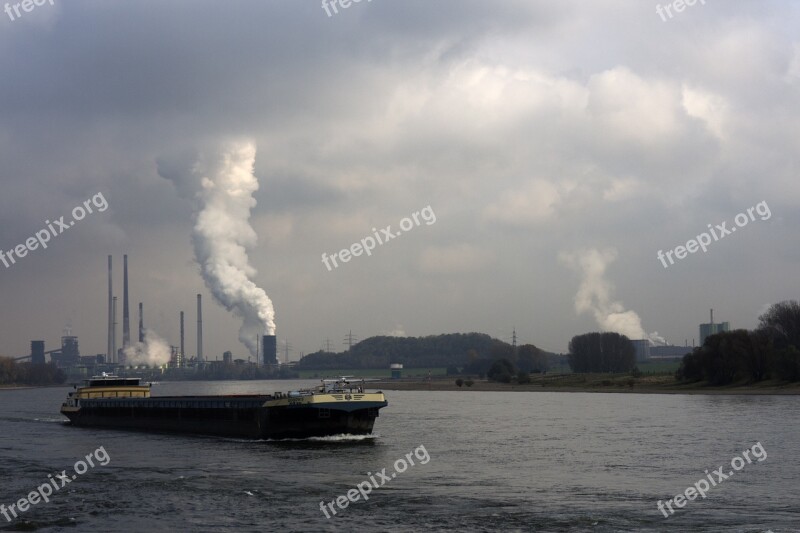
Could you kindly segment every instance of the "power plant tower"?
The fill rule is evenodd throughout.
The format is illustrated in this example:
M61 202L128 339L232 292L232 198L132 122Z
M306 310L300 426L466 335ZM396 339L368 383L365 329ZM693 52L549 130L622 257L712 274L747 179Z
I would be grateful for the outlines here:
M143 343L144 341L144 334L143 311L143 305L140 301L139 306L139 333L138 337L139 343Z
M123 285L123 350L128 348L130 345L130 331L128 285L128 270L127 253L124 257L123 274L124 278Z
M112 345L113 363L117 363L116 327L117 324L116 319L116 314L117 298L115 295L112 299L112 328L111 335Z
M264 335L262 338L262 348L263 360L265 365L278 365L277 356L277 343L275 335Z
M183 366L183 361L185 360L184 341L184 313L182 310L180 313L180 352L178 360L179 362L178 366Z
M201 294L197 294L197 358L198 363L203 361L203 360L202 323L202 313Z
M107 344L107 356L106 361L113 364L115 355L113 344L113 325L112 294L113 296L112 287L112 256L108 254L108 318L107 333L108 337Z
M35 340L31 342L31 364L45 364L45 342L42 340Z

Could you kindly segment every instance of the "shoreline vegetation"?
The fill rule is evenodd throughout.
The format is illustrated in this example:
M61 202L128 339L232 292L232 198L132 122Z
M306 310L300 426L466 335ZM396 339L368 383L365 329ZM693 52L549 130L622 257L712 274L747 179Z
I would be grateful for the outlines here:
M750 395L800 395L800 383L791 383L775 381L764 381L753 383L740 383L722 386L715 386L697 382L688 384L676 382L672 374L650 375L634 378L629 375L596 373L582 374L566 373L558 374L532 375L530 383L505 383L483 379L454 376L434 376L430 378L417 377L394 379L368 379L366 388L401 391L464 391L487 392L581 392L604 393L667 394ZM67 384L28 385L0 384L0 391L62 387ZM456 383L461 380L461 387Z
M368 385L370 389L425 391L472 391L485 392L489 391L510 392L572 392L682 394L692 394L777 395L800 395L800 383L790 383L779 381L762 381L754 383L739 383L722 386L714 386L699 382L687 383L676 382L674 376L669 374L635 377L619 374L588 373L590 374L579 374L532 375L530 383L505 383L489 380L461 378L450 376L446 378L418 379L405 378L370 381ZM472 386L467 386L466 381L472 381ZM461 386L457 385L458 379L463 381Z

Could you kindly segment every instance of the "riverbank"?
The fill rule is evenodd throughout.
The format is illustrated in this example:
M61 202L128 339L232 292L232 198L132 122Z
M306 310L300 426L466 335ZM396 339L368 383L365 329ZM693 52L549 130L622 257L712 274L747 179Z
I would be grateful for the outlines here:
M20 385L12 384L0 384L0 391L7 390L14 390L33 389L46 388L59 387L63 387L68 386L65 384L59 384L37 385L30 385L24 384Z
M701 383L684 384L676 382L672 375L643 376L636 378L629 375L589 374L558 374L556 375L535 375L531 377L531 383L524 384L512 383L508 384L475 379L470 387L464 384L460 387L456 384L456 377L425 379L406 379L371 381L368 387L387 390L483 391L544 392L591 392L616 393L692 394L786 395L800 395L800 383L788 384L784 382L765 381L752 384L735 384L727 386L711 386Z

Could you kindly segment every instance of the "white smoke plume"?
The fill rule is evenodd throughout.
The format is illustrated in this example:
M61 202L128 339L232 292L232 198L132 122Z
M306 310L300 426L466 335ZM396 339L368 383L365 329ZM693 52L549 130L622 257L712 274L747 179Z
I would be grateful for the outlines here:
M579 290L575 297L575 309L578 314L589 312L593 313L595 320L602 330L615 332L626 335L631 340L649 338L642 326L640 318L637 313L631 310L626 310L622 302L614 300L612 296L614 287L605 277L607 267L616 259L617 253L615 249L598 250L593 248L569 253L563 252L558 255L560 261L583 276Z
M659 335L657 331L650 333L647 336L652 346L664 346L668 345L668 344L665 338Z
M170 347L165 340L160 337L151 329L147 328L145 331L145 342L136 342L132 344L124 350L127 365L134 366L142 365L153 366L159 366L166 365L171 360L171 352Z
M254 143L249 141L234 141L205 150L193 157L193 164L187 165L187 161L175 162L159 161L159 174L174 183L180 194L194 201L195 215L192 240L196 259L200 266L202 277L217 302L243 320L238 337L254 357L257 353L258 341L263 334L275 334L274 310L272 302L265 292L252 281L257 271L249 264L248 251L257 243L257 236L249 221L251 210L256 204L253 195L259 186L254 171L256 148Z

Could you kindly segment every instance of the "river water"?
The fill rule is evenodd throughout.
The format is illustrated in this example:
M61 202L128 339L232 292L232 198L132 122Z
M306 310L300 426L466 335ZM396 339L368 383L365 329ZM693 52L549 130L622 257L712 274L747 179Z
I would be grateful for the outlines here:
M577 531L598 532L623 531L800 531L800 396L677 395L525 392L432 392L386 391L389 403L376 421L374 438L338 438L282 442L272 442L75 428L64 424L58 409L69 387L0 391L0 503L8 507L63 470L74 475L76 462L92 452L94 465L68 483L58 481L49 502L41 501L9 522L0 514L0 528L48 531ZM315 382L171 382L154 385L153 395L239 393L285 391ZM759 442L767 457L753 460L706 492L708 497L690 500L666 519L656 504L674 497L722 466L725 476L732 470L730 461ZM326 507L328 519L319 502L332 502L360 484L366 495L343 509Z

